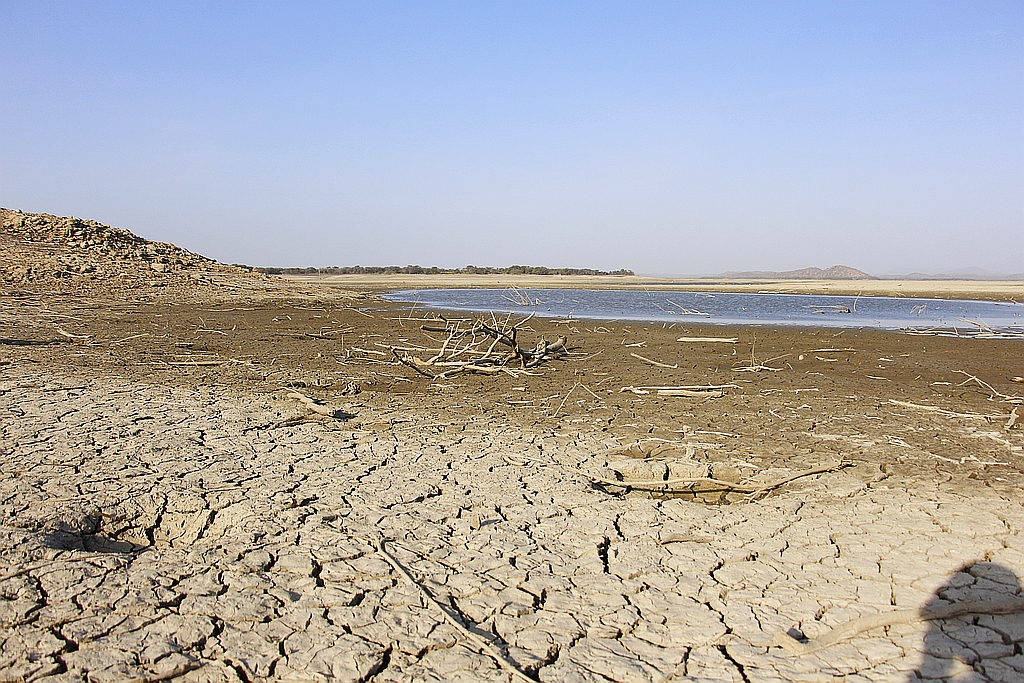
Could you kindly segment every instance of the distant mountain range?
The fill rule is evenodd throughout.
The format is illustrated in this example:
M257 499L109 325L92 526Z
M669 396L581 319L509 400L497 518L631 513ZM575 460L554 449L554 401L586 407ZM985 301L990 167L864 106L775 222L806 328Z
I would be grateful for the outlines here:
M835 265L825 269L812 267L795 270L778 272L774 271L755 271L727 272L714 277L724 279L757 279L780 280L855 280L878 279L857 269L841 265Z

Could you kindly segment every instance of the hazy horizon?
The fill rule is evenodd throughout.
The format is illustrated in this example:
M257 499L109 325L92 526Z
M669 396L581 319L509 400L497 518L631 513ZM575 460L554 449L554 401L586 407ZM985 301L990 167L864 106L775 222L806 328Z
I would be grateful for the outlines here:
M709 3L474 3L148 4L4 2L0 15L0 206L99 220L224 261L262 266L407 265L450 267L523 264L698 276L734 271L779 271L844 264L874 275L978 270L1008 276L1024 271L1024 3Z

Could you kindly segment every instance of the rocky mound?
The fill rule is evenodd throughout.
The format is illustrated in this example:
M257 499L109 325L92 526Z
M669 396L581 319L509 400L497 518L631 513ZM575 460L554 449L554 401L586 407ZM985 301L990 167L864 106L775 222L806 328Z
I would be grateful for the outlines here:
M73 291L100 284L113 285L115 289L138 286L142 280L147 284L160 284L185 278L201 279L203 273L240 273L249 271L238 267L224 265L171 244L146 240L129 231L86 219L32 213L0 208L0 244L5 256L0 265L0 282L6 287L28 287L34 290L46 291L50 290Z
M718 277L726 279L770 279L774 280L785 279L818 280L854 280L877 279L870 275L852 267L840 265L834 265L825 269L813 267L781 272L773 271L759 271L727 272Z

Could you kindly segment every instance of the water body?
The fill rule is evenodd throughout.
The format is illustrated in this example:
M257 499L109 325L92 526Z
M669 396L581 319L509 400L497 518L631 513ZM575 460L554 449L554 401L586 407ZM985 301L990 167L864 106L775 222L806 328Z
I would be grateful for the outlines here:
M413 302L425 308L466 311L608 320L665 321L696 324L802 326L918 331L963 336L992 335L1024 336L1024 304L960 300L782 294L718 293L675 291L536 289L435 289L398 291L384 296L392 301Z

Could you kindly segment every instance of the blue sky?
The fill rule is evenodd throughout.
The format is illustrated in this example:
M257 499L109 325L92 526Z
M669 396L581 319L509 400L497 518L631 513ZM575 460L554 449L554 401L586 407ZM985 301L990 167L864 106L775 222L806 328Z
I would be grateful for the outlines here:
M0 206L97 219L222 260L260 265L538 265L605 268L678 275L845 264L878 274L977 267L1001 273L1024 272L1024 3L1018 2L326 3L53 3L0 1Z

